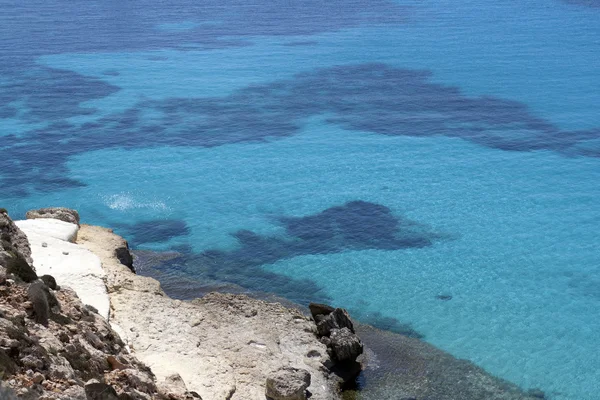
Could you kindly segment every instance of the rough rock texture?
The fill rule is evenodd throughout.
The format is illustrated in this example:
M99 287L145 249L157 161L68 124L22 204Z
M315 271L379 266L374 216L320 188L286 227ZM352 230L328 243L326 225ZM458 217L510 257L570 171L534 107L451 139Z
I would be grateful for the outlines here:
M80 216L76 210L60 207L51 207L49 208L43 208L35 210L31 210L26 213L26 218L29 219L50 218L59 220L74 224L79 225L80 221Z
M351 331L346 327L339 329L335 329L331 331L330 340L330 344L335 360L343 362L348 361L355 361L363 352L363 345L358 336Z
M124 240L123 246L116 248L114 251L116 258L124 265L128 267L131 271L135 273L133 256L130 251L128 243Z
M240 295L212 293L192 302L184 302L168 298L154 279L136 275L120 262L113 250L124 246L124 240L105 228L82 225L77 242L101 257L106 274L108 290L110 296L112 321L118 324L127 335L127 341L138 358L150 366L161 384L169 376L178 373L183 379L188 389L197 393L205 400L219 400L264 399L266 379L284 366L307 370L312 377L309 389L313 400L339 398L336 380L330 379L323 365L331 363L326 347L316 339L314 323L299 311L274 303L269 303Z
M311 303L309 308L317 325L317 332L321 342L327 345L329 354L332 360L331 365L328 365L331 371L339 377L343 383L345 388L351 387L355 385L355 380L360 373L363 367L363 360L361 356L364 350L364 346L360 339L355 333L354 325L349 315L346 310L339 308L334 308L323 304Z
M55 219L46 218L44 219L20 220L14 223L27 235L31 232L73 243L75 242L79 226L75 224Z
M3 258L0 264L0 378L0 399L15 398L37 400L89 400L93 398L121 400L182 400L191 398L185 393L172 393L167 390L158 392L152 371L128 352L125 345L106 320L92 307L83 304L71 288L57 286L54 278L48 275L29 284L7 270L12 260ZM5 212L0 212L3 230L2 234L3 248L10 247L9 251L17 252L17 248L27 250L29 246L23 232L17 229ZM16 253L25 261L23 253Z
M75 290L83 303L92 306L105 318L109 319L109 300L104 281L105 273L97 256L88 250L69 241L71 237L76 237L79 229L77 225L53 219L46 219L42 220L34 220L16 221L29 240L34 267L39 274L52 275L60 286L68 286Z
M353 324L346 310L338 308L333 310L333 311L326 315L317 315L315 319L317 323L317 331L320 336L329 336L332 330L335 329L348 328L354 334L354 329Z
M6 268L8 274L14 274L24 281L29 282L37 279L36 271L32 266L31 248L26 236L21 230L10 218L6 210L0 208L0 265Z
M291 368L282 368L267 378L266 385L266 398L274 400L306 400L307 396L306 389L310 386L311 380L311 376L309 372L303 369Z
M139 400L158 398L158 393L151 370L126 352L123 343L104 318L84 306L73 291L67 288L56 291L51 290L41 281L36 281L31 284L7 283L0 286L0 371L6 384L16 392L19 397L44 400L59 399L85 399L84 382L90 379L97 379L120 395L128 394ZM44 299L44 326L38 322L39 310L35 304L36 299ZM116 358L125 369L113 369L108 361L108 357ZM54 307L49 307L48 294L56 300ZM136 381L144 381L146 385L137 385ZM29 301L34 291L34 302Z

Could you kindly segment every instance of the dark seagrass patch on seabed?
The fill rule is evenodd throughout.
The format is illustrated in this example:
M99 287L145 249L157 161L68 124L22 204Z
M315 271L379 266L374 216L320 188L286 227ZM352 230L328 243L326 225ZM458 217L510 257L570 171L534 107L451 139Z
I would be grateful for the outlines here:
M443 136L459 138L490 148L509 151L554 151L565 155L600 157L600 148L592 144L600 138L600 128L578 131L563 131L548 121L533 115L524 103L489 96L467 97L457 88L430 82L431 72L401 69L381 64L363 64L332 67L300 73L291 79L247 87L225 97L203 98L172 98L142 101L134 107L79 126L63 121L30 132L23 139L12 136L4 137L3 149L10 151L11 157L0 159L3 182L10 182L13 189L29 190L25 181L39 187L47 186L49 190L57 190L56 186L44 183L66 173L65 163L70 156L92 150L117 147L130 149L157 146L186 146L209 147L248 142L259 142L295 135L300 131L307 118L327 113L328 122L349 130L360 130L388 136ZM67 101L61 114L65 117L87 113L86 109L80 109L77 102ZM101 85L80 99L89 99L112 93L115 87ZM38 118L46 107L33 101L32 118ZM148 112L158 117L149 120L143 116ZM92 80L81 84L95 86L99 81Z
M191 232L185 220L173 219L155 219L157 220L142 221L132 224L113 223L113 225L117 228L117 232L125 236L132 247L150 243L157 243L166 242L173 238L187 235Z
M253 292L272 293L300 304L307 304L312 301L327 303L331 301L326 288L317 283L318 279L298 279L264 269L263 265L298 256L314 254L331 254L349 250L398 250L431 246L436 240L447 239L448 235L436 233L426 226L394 214L387 206L364 201L357 200L338 206L334 206L316 214L299 217L277 217L273 220L285 228L285 234L280 236L260 235L248 230L238 231L234 235L238 241L238 246L231 250L212 249L197 253L189 251L165 253L165 261L153 264L146 258L147 267L138 266L140 274L148 274L168 283L165 287L167 293L179 298L193 298L206 290L207 282L213 282L212 287L226 282ZM359 310L353 311L362 321L383 329L387 329L413 337L423 337L408 324L376 312L363 313ZM149 222L145 230L153 229ZM131 242L135 241L126 236Z

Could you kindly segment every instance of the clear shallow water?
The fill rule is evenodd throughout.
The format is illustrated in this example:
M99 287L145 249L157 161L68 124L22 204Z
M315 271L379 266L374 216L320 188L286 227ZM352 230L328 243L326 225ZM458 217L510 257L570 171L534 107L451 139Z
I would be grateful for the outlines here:
M593 399L600 388L599 330L600 256L598 250L600 175L600 71L598 67L600 12L593 2L497 2L493 5L474 2L354 2L309 3L291 10L280 4L130 4L46 2L24 6L3 2L0 20L0 171L2 204L17 218L30 208L59 204L79 209L85 222L113 226L138 248L185 251L186 259L170 266L183 276L232 282L252 290L272 291L296 301L319 299L348 307L362 319L400 330L407 324L428 341L525 387L539 387L555 399ZM442 302L437 295L453 296Z

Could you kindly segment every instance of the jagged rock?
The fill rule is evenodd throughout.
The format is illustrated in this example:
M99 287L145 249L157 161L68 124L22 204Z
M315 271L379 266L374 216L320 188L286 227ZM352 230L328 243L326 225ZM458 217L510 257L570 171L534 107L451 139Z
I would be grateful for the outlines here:
M8 242L12 248L12 250L19 254L25 259L28 264L32 264L31 249L27 237L15 223L11 219L5 209L0 209L0 244L3 245ZM0 247L0 265L7 266L2 263L2 254L3 248Z
M92 379L87 381L84 388L86 396L88 400L119 400L116 390L110 385L101 382L96 379Z
M363 344L357 335L352 332L346 327L339 329L332 329L330 336L330 345L336 360L344 362L345 361L355 361L359 355L363 354Z
M13 222L5 211L0 212L0 266L6 268L6 274L12 274L26 282L30 282L38 278L35 271L32 266L31 249L27 238L17 225Z
M310 374L307 370L288 367L279 370L275 373L267 378L266 385L266 397L273 400L304 400L307 398L306 391L311 382L311 378Z
M132 272L136 272L133 265L133 257L130 251L127 241L123 241L123 245L118 247L114 251L115 255L120 262L124 265L128 267Z
M79 225L80 219L78 212L75 210L70 209L61 207L51 207L49 208L43 208L35 210L31 210L26 213L26 218L29 219L48 218L57 219L62 221L71 223Z
M336 309L328 305L319 303L310 303L309 305L309 309L313 318L313 319L317 320L318 316L326 316L332 313L332 312Z
M335 329L347 328L353 333L355 332L353 324L346 310L341 308L337 308L329 314L323 317L317 324L317 333L321 336L329 336L332 330Z

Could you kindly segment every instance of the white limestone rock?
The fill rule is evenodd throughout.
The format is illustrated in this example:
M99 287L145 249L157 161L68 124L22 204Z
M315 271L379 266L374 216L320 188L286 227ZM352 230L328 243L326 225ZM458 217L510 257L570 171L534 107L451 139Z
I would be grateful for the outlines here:
M17 226L24 232L28 239L31 247L33 264L39 276L47 274L54 277L58 285L71 287L77 294L83 303L91 306L98 310L99 314L108 320L110 307L109 300L104 280L106 275L102 267L100 259L90 251L69 241L76 239L78 229L77 225L53 219L33 219L35 220L16 221Z
M40 235L47 236L65 241L74 243L76 240L79 227L75 224L62 221L61 220L45 218L46 219L32 219L15 221L15 223L21 230L27 234L31 232L39 233Z

